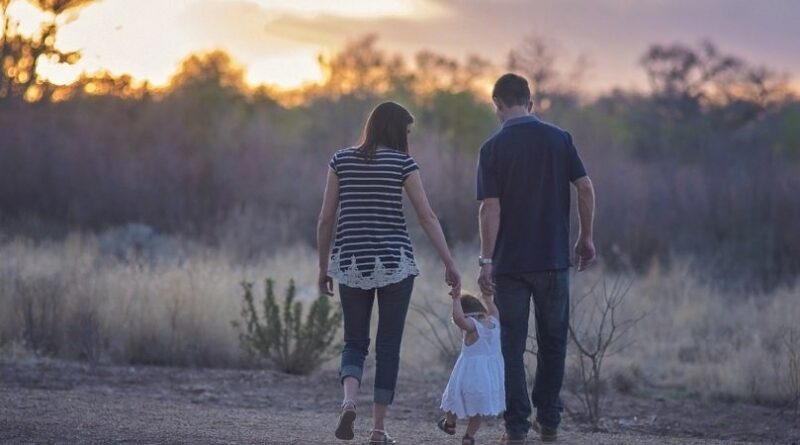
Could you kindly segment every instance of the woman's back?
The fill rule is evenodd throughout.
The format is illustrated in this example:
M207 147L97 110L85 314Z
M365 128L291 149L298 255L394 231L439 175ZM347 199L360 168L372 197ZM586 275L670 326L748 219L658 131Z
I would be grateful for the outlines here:
M386 148L377 148L372 158L367 158L356 148L347 148L336 152L329 165L338 177L339 185L339 216L329 270L329 274L345 285L365 289L375 288L398 282L410 275L418 274L403 212L403 184L408 175L418 168L412 157L403 152Z

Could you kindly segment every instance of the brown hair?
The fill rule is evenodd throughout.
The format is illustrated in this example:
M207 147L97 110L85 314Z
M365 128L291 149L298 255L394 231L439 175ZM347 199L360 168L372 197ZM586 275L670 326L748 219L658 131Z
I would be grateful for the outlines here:
M512 73L508 73L501 76L496 82L493 89L492 97L498 99L507 107L522 105L526 105L530 102L531 94L527 80L521 76Z
M487 314L487 310L480 300L474 296L470 294L461 294L460 302L462 310L465 314L474 313L480 313Z
M413 116L402 106L394 102L383 102L374 108L367 120L364 130L362 141L357 148L365 157L372 158L378 146L383 146L406 153L408 152L408 126L414 122Z

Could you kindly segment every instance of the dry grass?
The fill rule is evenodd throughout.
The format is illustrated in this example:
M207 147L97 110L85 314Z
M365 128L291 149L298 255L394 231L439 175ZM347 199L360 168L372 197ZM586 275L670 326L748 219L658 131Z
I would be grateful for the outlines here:
M280 291L292 277L298 282L298 300L309 301L315 298L316 253L308 247L284 248L243 264L223 250L212 250L180 240L170 240L170 250L180 246L180 254L145 257L140 254L111 254L95 235L73 235L60 242L34 242L23 239L6 240L0 244L0 348L9 356L18 356L20 344L52 356L118 363L144 363L195 366L244 366L248 364L230 322L239 317L241 306L240 280L257 281L259 293L267 276L274 278ZM636 277L621 315L648 315L627 334L631 345L607 359L608 376L626 388L661 386L700 395L781 404L791 403L797 384L797 345L786 340L800 315L796 289L784 289L768 294L727 295L693 277L690 262L675 262L668 271L653 266L647 275ZM442 355L423 334L431 330L419 313L411 311L402 354L404 372L446 371ZM428 253L417 254L423 274L418 280L413 301L420 305L427 301L436 313L449 314L450 301L443 282L443 270ZM474 288L476 248L462 245L456 251L467 288ZM600 266L586 273L573 275L573 294L577 296L609 273ZM325 365L335 369L335 360Z

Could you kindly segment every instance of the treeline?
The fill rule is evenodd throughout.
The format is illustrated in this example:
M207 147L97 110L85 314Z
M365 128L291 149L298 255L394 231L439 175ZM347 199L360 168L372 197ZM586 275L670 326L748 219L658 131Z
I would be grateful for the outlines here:
M477 232L474 186L475 155L482 141L498 127L485 90L497 74L510 68L531 78L538 115L571 131L598 190L597 240L600 253L612 266L644 270L656 262L666 265L675 254L697 258L697 273L719 283L747 290L762 290L793 283L800 271L800 233L793 228L800 222L800 201L795 194L800 182L800 103L792 97L782 76L721 53L712 44L652 46L640 61L652 84L648 94L617 90L589 99L578 88L582 65L564 69L548 44L532 37L509 54L507 66L495 66L475 56L463 62L429 52L420 52L412 62L379 49L372 36L353 42L336 55L320 61L327 76L323 83L290 92L246 85L243 70L223 51L188 56L166 89L158 89L110 74L86 75L68 87L39 87L49 92L44 100L0 98L0 214L7 229L24 221L37 220L60 228L93 230L140 221L162 230L233 247L244 257L255 256L288 243L312 242L328 158L336 149L356 143L367 113L379 100L394 99L409 107L417 120L411 143L433 202L452 241L473 241Z

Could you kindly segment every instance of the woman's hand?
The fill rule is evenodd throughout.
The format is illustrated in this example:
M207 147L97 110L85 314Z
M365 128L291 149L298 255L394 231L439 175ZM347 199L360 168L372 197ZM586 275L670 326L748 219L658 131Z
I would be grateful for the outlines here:
M450 265L446 265L445 276L445 280L446 284L452 288L450 294L452 298L460 297L461 291L461 280L460 276L458 272L453 264L448 264Z
M320 270L318 278L318 283L319 291L321 295L334 296L333 286L333 282L332 278L328 276L326 271Z

